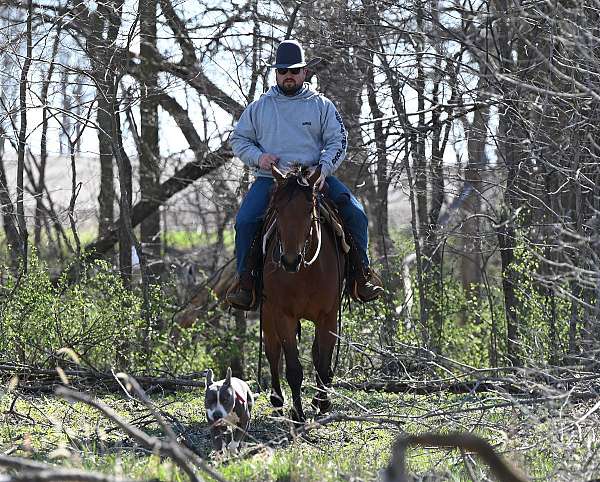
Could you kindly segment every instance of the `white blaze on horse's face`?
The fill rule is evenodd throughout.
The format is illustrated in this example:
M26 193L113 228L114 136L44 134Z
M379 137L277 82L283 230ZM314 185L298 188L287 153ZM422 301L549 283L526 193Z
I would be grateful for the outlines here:
M272 166L272 172L277 185L274 202L276 213L277 211L276 225L281 253L279 263L287 272L294 273L299 271L302 265L306 263L305 257L311 241L311 233L316 220L313 212L315 208L314 189L315 183L321 172L320 166L312 172L305 169L296 168L284 174L276 166Z
M284 193L282 206L280 210L277 222L282 249L282 262L287 271L295 272L299 271L310 238L311 226L313 221L312 214L313 207L312 198L312 188L300 185L289 187L289 189L296 192L291 192L289 200L285 199L289 194Z

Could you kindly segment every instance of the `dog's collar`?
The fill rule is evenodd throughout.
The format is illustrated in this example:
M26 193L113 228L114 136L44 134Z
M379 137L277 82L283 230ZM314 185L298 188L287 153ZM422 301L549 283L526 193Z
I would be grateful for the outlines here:
M234 390L236 400L242 404L243 405L247 404L246 403L246 399L238 392Z

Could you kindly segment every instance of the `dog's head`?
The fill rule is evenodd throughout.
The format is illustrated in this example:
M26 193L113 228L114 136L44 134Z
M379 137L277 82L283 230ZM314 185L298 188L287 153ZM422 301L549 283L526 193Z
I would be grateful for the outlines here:
M208 421L212 423L216 422L226 417L231 414L235 405L235 393L231 383L231 377L232 375L231 368L228 368L226 378L220 381L213 381L213 370L207 369L206 380L205 407Z

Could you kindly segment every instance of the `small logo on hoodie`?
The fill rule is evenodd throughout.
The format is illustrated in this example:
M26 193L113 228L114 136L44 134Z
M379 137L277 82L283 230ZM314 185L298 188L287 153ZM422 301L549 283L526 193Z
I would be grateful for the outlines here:
M302 126L310 126L313 124L309 121L304 121L303 123L302 121Z

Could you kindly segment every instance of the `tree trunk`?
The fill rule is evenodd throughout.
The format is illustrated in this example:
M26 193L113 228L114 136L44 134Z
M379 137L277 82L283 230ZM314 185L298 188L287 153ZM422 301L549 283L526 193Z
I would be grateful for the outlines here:
M4 152L5 134L4 129L0 125L0 204L3 220L3 225L6 236L10 261L12 269L15 274L18 268L19 260L19 251L20 239L15 216L14 206L10 197L7 181L3 158Z
M376 152L375 156L377 169L376 173L377 185L367 194L371 200L369 204L377 208L372 210L373 215L371 219L373 225L374 239L373 248L378 258L383 260L383 270L381 274L387 285L384 321L382 327L381 337L383 342L386 346L393 347L395 342L399 318L393 309L386 309L394 305L396 281L392 282L393 270L390 269L389 256L396 253L389 234L388 213L388 196L389 180L387 170L387 155L386 136L383 131L382 121L374 121L373 133L375 140ZM367 80L367 91L369 107L373 118L380 119L384 116L378 104L373 65L369 66Z
M48 117L48 93L55 67L55 61L58 50L61 28L61 23L59 23L53 44L50 64L47 71L46 77L42 85L41 100L42 106L42 131L40 145L40 160L38 168L38 179L35 188L36 208L34 218L34 244L39 250L41 239L41 233L44 222L42 218L44 214L42 207L42 201L45 183L45 174L48 154L47 147Z
M157 4L156 0L140 0L139 5L140 31L140 118L140 146L139 173L141 197L142 201L151 201L157 198L157 192L160 187L160 160L158 132L158 77L155 66L156 36L156 16ZM149 270L150 282L157 283L162 266L159 262L161 257L160 222L160 212L156 211L141 222L140 233L141 242L149 260Z
M426 121L425 116L426 82L425 69L423 63L424 38L420 35L414 35L415 49L416 76L414 83L417 99L417 129L412 132L410 148L412 160L412 170L414 194L413 198L417 238L414 242L419 244L421 249L417 251L418 255L417 266L419 266L420 327L422 343L428 348L432 348L433 335L431 318L433 307L432 296L437 296L430 288L435 288L434 262L431 258L433 251L427 244L428 240L433 243L431 228L429 220L428 174L426 152ZM418 1L415 6L415 19L418 32L424 31L424 14L422 2Z
M87 38L86 50L93 68L91 73L97 89L96 97L97 105L97 131L99 147L100 165L99 220L99 238L106 236L114 221L114 207L115 197L112 141L111 137L114 129L112 124L113 116L110 94L115 83L115 73L117 63L122 60L116 52L116 40L122 21L121 17L123 0L109 0L99 3L95 11L85 11L88 15L90 32Z
M517 308L518 302L515 290L515 283L517 274L514 268L515 230L512 223L505 214L501 219L501 225L497 229L497 235L501 258L502 278L506 324L507 356L514 366L519 366L522 364L521 360L519 324L519 320Z
M26 24L27 52L21 73L20 86L20 125L18 141L17 184L17 199L16 203L17 211L17 217L20 241L19 249L21 260L21 269L25 274L28 269L28 234L24 209L24 186L25 156L27 133L27 108L26 99L28 83L27 82L29 69L32 61L32 54L33 50L32 39L32 1L29 0Z
M507 182L504 191L504 207L497 232L502 265L502 273L507 331L507 356L515 366L521 366L520 340L521 324L515 287L518 283L518 272L514 269L516 241L515 215L520 204L522 191L518 188L521 181L520 169L525 158L522 146L526 138L520 107L520 92L518 87L508 82L500 82L499 89L503 100L499 117L498 134L499 138L498 153L505 166ZM519 56L523 51L516 51L520 44L515 40L507 0L497 0L494 5L501 20L497 23L496 29L498 37L497 52L502 72L517 74L519 66L524 65L525 59ZM514 58L515 54L520 59L517 66Z
M474 112L473 121L469 124L465 118L463 124L467 138L468 160L464 172L464 185L461 193L469 192L462 206L463 220L460 226L460 271L462 286L467 299L482 300L482 268L481 222L478 217L470 217L480 213L482 208L481 201L483 183L481 174L488 165L488 159L485 151L488 128L489 107L485 106L478 109ZM484 104L485 98L486 81L482 78L478 81L476 104ZM469 314L462 313L461 322L465 323ZM479 309L469 315L478 317Z
M114 205L115 201L113 157L110 137L109 133L112 132L112 116L110 112L110 106L103 96L99 95L97 116L100 166L100 183L98 200L99 204L99 220L98 237L103 238L108 234L111 227L114 223Z

